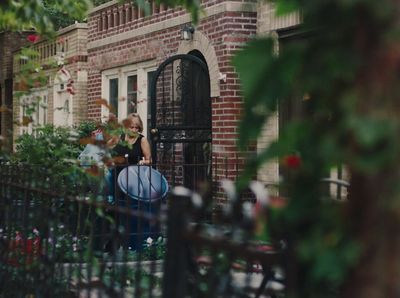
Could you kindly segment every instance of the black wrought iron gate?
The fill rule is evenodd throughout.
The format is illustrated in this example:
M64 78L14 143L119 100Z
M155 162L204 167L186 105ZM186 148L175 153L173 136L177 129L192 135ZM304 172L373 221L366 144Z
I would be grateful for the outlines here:
M210 82L207 64L196 56L188 54L186 55L177 55L169 58L161 64L155 73L151 88L151 129L152 153L153 161L168 179L172 185L183 185L192 189L202 188L210 181L211 173L211 115Z

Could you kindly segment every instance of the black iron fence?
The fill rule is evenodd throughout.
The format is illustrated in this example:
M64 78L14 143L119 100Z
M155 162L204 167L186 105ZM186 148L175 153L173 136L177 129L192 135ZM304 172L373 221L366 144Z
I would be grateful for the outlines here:
M1 284L0 297L152 297L161 295L161 281L159 275L162 271L162 261L165 245L161 228L160 211L162 200L148 204L137 202L125 194L115 192L113 201L109 202L106 184L102 176L87 175L78 169L67 172L58 171L39 166L15 165L11 166L1 165L0 178L0 275Z
M185 167L195 167L190 172L205 170L209 165L184 165L182 173L175 169L173 164L157 165L166 176L160 176L148 166L128 168L120 167L105 171L95 167L84 170L77 168L46 168L41 166L1 164L0 172L0 297L130 297L164 297L168 298L195 297L284 297L285 287L290 284L284 275L288 270L285 240L265 236L267 231L256 231L269 225L263 219L268 218L268 209L261 206L266 196L265 187L260 183L254 185L240 195L235 193L231 182L221 183L214 175L210 182L199 186L196 192L179 186ZM269 203L279 207L285 204L282 198L270 196ZM220 179L227 164L212 167ZM135 182L132 186L128 183L132 178ZM339 187L348 187L340 181Z
M197 194L183 187L176 187L170 197L170 204L168 220L167 245L167 252L165 263L163 290L165 297L283 297L285 290L284 266L285 243L277 239L260 240L255 233L257 216L253 213L256 208L251 199L247 200L243 198L228 195L228 201L219 217L211 222L207 220L213 208Z

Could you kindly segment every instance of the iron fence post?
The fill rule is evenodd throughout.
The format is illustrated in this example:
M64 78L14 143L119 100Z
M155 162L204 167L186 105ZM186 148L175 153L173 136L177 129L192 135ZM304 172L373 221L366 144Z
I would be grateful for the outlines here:
M187 248L187 244L184 238L184 232L187 224L185 214L185 210L188 205L190 191L182 187L178 186L172 191L168 210L167 229L167 246L164 269L163 290L163 298L181 298L185 297L186 289L188 254Z

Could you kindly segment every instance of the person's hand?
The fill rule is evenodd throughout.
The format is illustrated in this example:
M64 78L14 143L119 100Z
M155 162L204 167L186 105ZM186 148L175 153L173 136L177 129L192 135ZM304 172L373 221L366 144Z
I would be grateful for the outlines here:
M146 165L149 163L145 160L144 156L143 159L138 162L138 165Z

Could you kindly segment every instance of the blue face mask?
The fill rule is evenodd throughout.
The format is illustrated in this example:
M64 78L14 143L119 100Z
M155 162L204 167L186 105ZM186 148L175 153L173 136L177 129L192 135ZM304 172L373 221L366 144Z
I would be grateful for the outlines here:
M104 138L103 133L99 133L95 135L95 140L98 141L104 141Z

